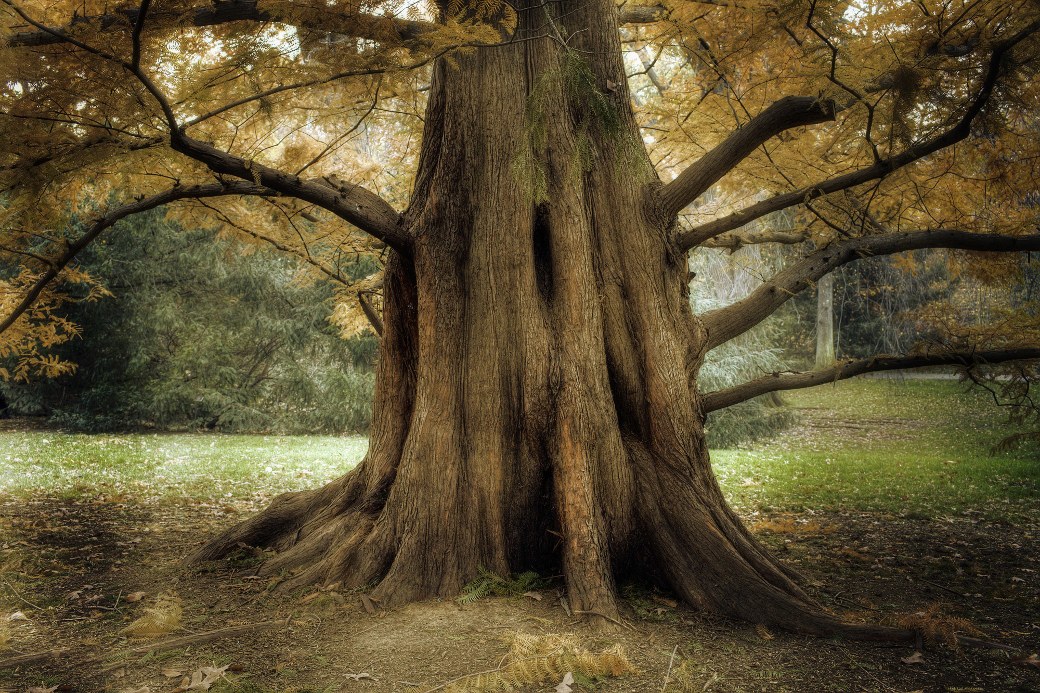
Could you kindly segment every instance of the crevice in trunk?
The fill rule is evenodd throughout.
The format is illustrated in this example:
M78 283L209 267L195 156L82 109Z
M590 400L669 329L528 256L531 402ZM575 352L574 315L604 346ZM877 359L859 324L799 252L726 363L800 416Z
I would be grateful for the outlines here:
M535 208L532 235L532 244L535 274L539 293L546 304L551 304L554 290L554 276L549 207L548 203L540 203Z

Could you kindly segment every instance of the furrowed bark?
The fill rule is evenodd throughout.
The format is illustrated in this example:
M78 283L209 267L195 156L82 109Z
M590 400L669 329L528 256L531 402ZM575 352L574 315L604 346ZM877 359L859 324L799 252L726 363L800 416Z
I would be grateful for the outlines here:
M974 367L1008 362L1040 359L1040 348L1018 348L1012 349L938 353L909 356L880 356L867 359L842 361L829 368L805 372L778 372L729 388L708 393L702 396L703 408L706 413L726 408L770 392L806 388L850 378L867 373L940 366Z
M960 230L934 230L897 233L878 236L851 239L835 242L815 252L780 272L745 298L726 307L705 313L702 320L708 332L707 349L713 348L745 332L761 322L794 296L828 273L838 267L861 258L885 255L926 248L946 248L985 252L1026 252L1040 250L1040 235L1014 236L978 233Z

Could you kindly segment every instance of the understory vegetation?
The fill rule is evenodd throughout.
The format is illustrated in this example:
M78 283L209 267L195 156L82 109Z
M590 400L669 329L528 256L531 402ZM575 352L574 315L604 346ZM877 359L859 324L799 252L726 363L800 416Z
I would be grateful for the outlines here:
M192 230L166 218L161 208L118 223L107 239L94 245L82 255L81 264L109 294L98 299L68 303L67 318L81 330L78 337L49 349L48 355L75 366L73 371L48 380L0 381L0 391L15 414L39 414L70 430L103 431L142 429L175 430L209 429L228 432L339 433L368 429L377 339L370 333L343 340L329 320L334 305L331 282L316 280L301 261L227 237L215 239L211 230ZM371 271L371 261L345 258L340 269L347 277Z

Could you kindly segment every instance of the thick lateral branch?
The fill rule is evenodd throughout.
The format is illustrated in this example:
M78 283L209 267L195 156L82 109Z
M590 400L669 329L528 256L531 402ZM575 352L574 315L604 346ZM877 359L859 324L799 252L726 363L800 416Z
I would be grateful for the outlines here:
M895 155L878 161L870 166L837 176L798 190L774 196L727 216L682 232L677 237L676 242L681 249L688 250L712 238L745 225L768 214L811 201L825 195L855 187L884 177L897 170L966 139L970 135L972 123L981 112L991 97L1001 73L1004 58L1011 49L1040 28L1040 19L1031 23L1009 38L994 45L979 91L955 125L938 135Z
M801 243L809 239L807 232L794 231L762 230L744 233L727 233L714 238L704 243L702 247L725 249L734 252L745 246L772 243L790 245Z
M242 21L279 23L323 34L336 34L386 43L398 43L413 40L436 30L439 25L435 23L361 13L341 12L330 6L314 8L288 2L266 4L262 9L258 0L220 0L210 5L202 6L189 13L152 11L149 15L149 22L178 26L206 27ZM9 37L8 45L12 47L36 47L63 43L65 34L80 23L89 23L103 31L129 30L136 24L139 13L138 7L128 7L111 13L87 17L76 17L70 27L54 27L49 31L29 31L16 33ZM621 9L620 20L622 24L638 24L655 22L664 18L668 12L662 7L634 7Z
M835 115L835 106L830 102L804 96L787 96L774 103L682 172L676 179L664 186L661 192L662 210L670 217L675 215L724 176L760 145L780 133L796 127L832 121Z
M185 135L176 131L171 138L171 148L204 164L215 172L253 181L257 184L278 192L319 206L333 213L405 255L410 254L411 238L402 223L401 215L379 196L360 186L342 182L334 184L324 179L305 179L242 158Z
M321 33L334 33L383 42L399 42L413 39L436 28L435 24L369 14L336 12L332 7L321 7L319 11L310 11L305 7L293 5L289 3L271 4L261 9L257 0L222 0L211 5L200 7L188 14L154 11L149 14L150 23L166 22L176 26L188 26L205 27L240 21L267 22L282 23ZM138 7L129 7L116 12L87 18L77 17L68 28L53 28L49 31L31 31L12 34L7 43L13 47L35 47L62 43L66 32L79 23L89 22L103 31L128 30L137 22L139 11Z
M860 360L851 360L839 363L829 368L806 372L775 373L732 387L703 395L701 401L705 413L729 407L769 392L806 388L853 377L864 373L948 365L974 366L1024 360L1040 359L1040 348L1013 349L971 352L953 352L900 357L882 356Z
M74 259L81 252L103 232L122 219L181 199L194 199L232 195L274 195L275 192L261 186L240 181L189 186L179 186L163 192L117 208L93 223L87 231L76 240L68 244L65 251L60 257L48 261L48 268L37 280L22 300L0 324L0 334L7 329L36 302L42 292Z
M706 313L701 317L708 332L707 350L713 348L743 333L766 318L791 298L837 267L861 258L927 248L948 248L987 252L1023 252L1040 250L1040 234L1016 237L997 234L982 234L959 230L935 230L897 233L886 235L851 239L833 243L809 255L793 265L781 271L745 298L729 306Z

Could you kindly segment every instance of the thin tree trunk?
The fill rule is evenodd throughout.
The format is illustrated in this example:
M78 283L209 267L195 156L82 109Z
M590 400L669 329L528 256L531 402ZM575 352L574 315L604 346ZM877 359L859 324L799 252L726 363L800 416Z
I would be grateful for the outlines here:
M817 369L826 368L834 364L835 360L834 325L834 311L833 307L834 291L834 273L828 273L817 282L816 346L815 359L815 365Z

